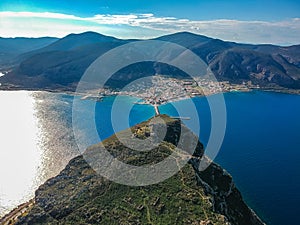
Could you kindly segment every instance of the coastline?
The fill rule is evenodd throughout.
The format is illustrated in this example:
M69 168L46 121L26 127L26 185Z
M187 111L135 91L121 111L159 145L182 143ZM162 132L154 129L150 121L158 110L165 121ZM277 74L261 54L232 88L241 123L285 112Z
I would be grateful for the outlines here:
M10 225L15 223L18 219L18 217L26 215L26 214L33 206L35 202L34 199L32 199L20 205L15 208L1 218L0 216L0 225Z
M23 91L42 92L46 92L60 94L64 94L72 96L80 96L82 100L88 100L101 101L104 97L125 96L132 97L141 99L141 102L136 102L133 104L143 104L150 105L153 103L149 102L150 97L144 98L134 93L122 92L123 91L108 90L106 94L99 94L94 90L81 93L76 92L76 89L72 88L63 88L59 87L55 88L35 88L15 86L0 86L0 91ZM268 92L272 92L285 94L300 95L300 89L291 89L280 87L261 87L257 88L252 88L244 89L246 88L227 90L223 90L207 94L199 94L182 97L168 99L163 102L155 102L159 105L164 105L172 102L176 102L190 98L210 96L217 94L233 93L237 92L238 93L243 93L257 91Z
M21 215L17 213L21 213L23 210L24 209L28 209L29 205L23 207L23 203L22 205L21 205L14 209L8 214L1 219L0 217L0 224L2 225L7 224L9 223L4 223L6 221L8 221L14 218L16 218L16 215ZM75 92L66 91L54 90L46 90L41 89L37 90L32 90L21 89L17 90L8 90L11 91L44 91L52 93L65 94L75 95ZM298 90L298 92L293 93L295 92L290 93L282 91L279 90L275 91L271 89L257 89L249 91L260 91L273 92L289 94L299 94L300 90ZM7 220L4 221L4 218L9 218L9 220L5 219ZM239 92L243 92L241 91L237 91L237 93ZM24 203L24 204L28 204L29 203ZM176 100L179 101L180 99ZM5 91L4 89L3 91ZM248 90L247 92L249 92ZM107 97L109 97L108 95Z

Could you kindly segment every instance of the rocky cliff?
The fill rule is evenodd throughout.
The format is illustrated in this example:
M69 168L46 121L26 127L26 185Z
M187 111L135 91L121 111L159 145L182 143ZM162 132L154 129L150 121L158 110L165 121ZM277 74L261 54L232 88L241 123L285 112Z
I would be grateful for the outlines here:
M49 180L36 191L33 206L18 218L16 224L142 224L247 224L264 224L245 203L240 193L234 184L231 176L219 166L213 163L205 170L201 171L199 166L201 162L210 162L204 155L203 145L197 140L195 153L191 154L187 164L175 175L157 184L139 187L135 186L128 186L116 183L102 177L91 168L91 163L87 163L86 155L95 155L101 144L90 147L83 156L75 157L59 175ZM183 135L184 146L188 147L188 140L195 140L195 135L184 126L182 126L179 120L172 119L166 116L160 116L167 128L164 140L156 147L150 151L134 151L123 145L115 135L106 140L102 144L117 159L128 164L139 166L147 164L156 164L172 154L179 145L178 136ZM130 128L133 133L132 138L138 138L143 140L155 135L156 128L162 126L161 122L152 123L148 121ZM162 174L166 171L158 171Z

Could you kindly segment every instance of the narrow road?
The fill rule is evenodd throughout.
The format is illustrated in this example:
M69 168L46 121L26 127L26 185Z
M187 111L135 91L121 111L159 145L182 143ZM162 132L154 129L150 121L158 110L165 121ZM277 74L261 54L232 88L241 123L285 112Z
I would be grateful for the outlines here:
M155 112L156 116L160 115L160 112L157 104L156 103L154 104Z

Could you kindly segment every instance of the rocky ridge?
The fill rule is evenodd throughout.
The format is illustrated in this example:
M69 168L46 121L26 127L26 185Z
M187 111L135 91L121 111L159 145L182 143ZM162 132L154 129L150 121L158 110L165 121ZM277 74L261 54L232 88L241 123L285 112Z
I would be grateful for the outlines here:
M125 163L137 166L148 164L153 165L171 155L180 144L178 140L179 135L184 134L184 144L190 139L194 140L195 135L178 120L161 114L155 124L147 121L130 128L133 134L131 138L138 138L143 140L155 135L156 128L166 124L166 134L164 140L156 147L150 151L135 151L123 145L115 135L97 145L90 147L83 156L79 156L70 161L64 170L57 176L48 180L45 184L41 185L36 192L33 205L28 211L18 218L15 224L138 224L245 224L264 224L245 203L232 178L224 169L212 162L206 170L201 171L201 164L211 162L204 154L203 145L198 141L195 151L192 155L186 151L190 156L188 163L175 175L157 184L139 187L135 186L128 186L112 182L96 173L87 162L86 157L96 154L102 145L117 159Z

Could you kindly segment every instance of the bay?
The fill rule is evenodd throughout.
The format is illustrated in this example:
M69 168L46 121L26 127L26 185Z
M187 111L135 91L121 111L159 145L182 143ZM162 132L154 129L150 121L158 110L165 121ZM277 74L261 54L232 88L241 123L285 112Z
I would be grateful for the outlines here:
M300 156L299 150L300 142L299 136L300 120L300 96L294 95L258 91L243 93L224 93L227 111L227 126L223 144L215 161L232 174L236 184L241 191L247 203L269 224L299 224L297 203L300 199L298 192L300 188L300 172L299 168ZM0 102L1 106L0 117L0 132L1 136L0 149L0 215L4 214L19 204L33 197L35 189L47 179L57 174L66 165L69 160L80 153L74 138L72 127L72 102L74 97L66 94L56 94L44 92L0 92ZM110 122L111 116L111 110L115 97L108 97L96 103L96 122L99 135L102 140L123 129L148 119L155 114L153 106L133 104L140 99L130 97L120 96L122 104L131 107L129 118L121 113L114 119L119 120L128 120L127 126L121 125L114 128ZM200 139L206 146L209 140L211 129L211 115L209 106L206 98L194 98L193 101L197 107L200 124ZM178 116L176 108L180 108L181 116L190 116L191 120L184 121L193 131L197 131L186 99L160 106L160 111L169 115ZM86 106L80 109L83 116L90 113L87 109L95 103L91 100L82 100ZM98 139L90 139L88 126L84 132L89 143L97 143Z
M300 127L300 95L294 95L270 92L258 92L236 93L228 93L224 94L227 111L227 126L223 144L215 160L232 175L237 186L242 193L245 200L258 214L267 224L278 225L286 224L293 225L300 224L299 211L300 191L300 171L299 167L300 159L300 137L299 133ZM208 101L204 98L196 98L194 101L198 110L201 127L199 137L206 146L209 139L211 119ZM161 106L161 113L167 113L171 115L178 115L171 104L175 104L186 108L186 116L188 116L189 109L185 107L184 101ZM192 130L194 124L187 124Z

